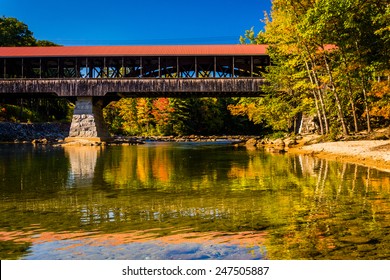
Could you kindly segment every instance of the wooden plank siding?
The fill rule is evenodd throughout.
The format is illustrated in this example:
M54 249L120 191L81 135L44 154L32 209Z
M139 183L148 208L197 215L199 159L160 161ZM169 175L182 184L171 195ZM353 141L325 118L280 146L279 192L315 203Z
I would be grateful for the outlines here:
M6 94L9 98L11 95L42 94L54 94L60 97L95 96L104 97L115 96L122 97L126 96L137 97L193 97L212 96L216 97L229 96L258 96L262 95L261 87L266 81L262 78L195 78L183 79L139 78L127 79L105 78L93 79L73 78L71 79L4 79L0 80L0 95Z

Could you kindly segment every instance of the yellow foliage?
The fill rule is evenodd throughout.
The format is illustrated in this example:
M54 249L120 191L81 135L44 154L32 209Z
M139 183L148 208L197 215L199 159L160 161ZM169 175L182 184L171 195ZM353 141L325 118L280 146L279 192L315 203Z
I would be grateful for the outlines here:
M390 119L390 104L389 104L382 107L375 107L370 110L370 113L372 116L383 117L386 119Z
M370 96L379 97L377 98L382 98L386 96L390 96L390 85L389 81L380 81L382 82L377 82L372 86L372 90L369 93Z
M372 90L367 94L376 100L371 104L370 115L378 117L382 117L386 119L390 119L390 85L388 81L380 81L382 82L377 82L372 86Z
M248 109L246 105L240 104L234 105L230 104L232 105L228 105L228 109L231 113L232 115L237 116L243 116L247 115L248 111Z

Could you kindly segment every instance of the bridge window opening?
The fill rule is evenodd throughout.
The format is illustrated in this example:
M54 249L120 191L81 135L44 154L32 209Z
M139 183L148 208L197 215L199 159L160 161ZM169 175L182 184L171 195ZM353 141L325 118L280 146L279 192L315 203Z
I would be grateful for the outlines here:
M159 61L158 57L143 57L142 62L142 77L154 78L158 78L159 76Z
M216 60L216 73L215 77L222 78L226 78L233 77L233 73L232 69L234 62L233 58L231 57L217 57Z
M253 59L253 76L255 77L259 77L264 76L261 74L266 72L266 68L269 64L269 61L267 57L256 57L254 58Z
M123 77L140 77L141 71L141 60L140 58L126 57L124 58L123 59L123 69L121 70L123 73Z
M88 69L89 77L92 78L102 78L106 77L105 68L104 70L105 65L104 60L103 58L92 58L88 59Z
M6 78L6 59L0 59L0 78Z
M161 77L164 78L175 78L178 76L177 73L177 58L175 57L161 57L160 60L160 69Z
M61 64L61 61L60 64L60 77L63 78L75 78L77 77L77 73L76 66L77 66L76 59L64 59Z
M234 57L234 77L251 77L252 75L251 67L252 63L252 61L250 57L248 60L248 57Z
M29 61L29 65L28 69L29 69L25 74L32 78L41 78L41 60L39 59L32 59Z
M41 77L44 78L58 78L59 76L59 70L58 59L41 59L41 63L40 61L41 67Z
M123 77L121 69L123 64L122 58L106 58L106 68L107 78L119 78Z
M179 60L179 77L182 78L192 78L196 77L195 66L195 58L193 57L180 57Z
M23 59L18 58L16 59L9 59L5 62L6 64L6 69L4 69L4 64L3 67L5 74L5 78L23 78Z
M77 63L78 69L78 77L83 78L90 78L90 70L88 58L79 58L78 61L78 65Z
M214 66L214 57L197 57L197 77L200 78L210 78L215 77Z

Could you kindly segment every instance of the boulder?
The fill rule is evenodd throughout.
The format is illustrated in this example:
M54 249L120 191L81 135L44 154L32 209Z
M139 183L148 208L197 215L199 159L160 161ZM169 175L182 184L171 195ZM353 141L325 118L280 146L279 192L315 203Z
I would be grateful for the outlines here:
M274 146L283 147L285 146L285 144L283 140L283 139L280 138L275 140L274 139L273 144Z
M255 147L257 143L257 139L253 138L252 138L248 140L247 140L245 145L248 147Z
M294 139L288 138L284 140L285 146L290 148L291 147L297 144L297 141Z

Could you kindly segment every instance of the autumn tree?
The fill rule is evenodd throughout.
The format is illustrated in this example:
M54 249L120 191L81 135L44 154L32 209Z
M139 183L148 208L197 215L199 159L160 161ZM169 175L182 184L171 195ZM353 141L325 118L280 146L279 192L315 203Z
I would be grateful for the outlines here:
M240 104L243 108L231 106L232 112L240 113L244 112L255 121L264 121L275 129L287 129L289 121L301 113L314 114L318 120L320 134L339 134L348 135L350 130L356 132L363 128L371 132L371 115L387 117L385 112L387 96L389 76L389 9L388 1L376 0L348 0L344 1L330 0L305 1L291 0L273 0L271 13L265 16L265 31L256 34L252 28L240 38L242 43L267 43L272 64L264 75L270 84L262 89L268 94L265 98L251 102L243 99Z
M172 128L171 116L173 115L174 111L174 110L170 105L170 103L169 98L156 98L153 102L152 106L152 110L151 114L153 115L156 128L157 134L164 135L169 135L173 133Z

